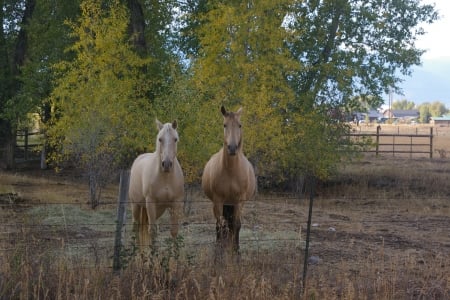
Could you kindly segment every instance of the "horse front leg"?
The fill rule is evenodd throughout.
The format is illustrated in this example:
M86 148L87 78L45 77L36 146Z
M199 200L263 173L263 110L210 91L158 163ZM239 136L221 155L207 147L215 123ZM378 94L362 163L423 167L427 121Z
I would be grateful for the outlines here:
M182 215L183 205L183 199L177 199L169 210L170 216L170 223L171 227L170 232L173 239L176 239L179 230L180 220Z
M156 211L156 207L154 203L152 203L151 199L146 199L146 207L148 219L148 230L149 242L148 247L152 250L155 244L156 236L157 236Z
M227 246L229 247L233 245L234 244L235 234L235 213L235 206L233 205L223 205L223 216L226 222L227 234L225 238L227 242Z
M223 205L221 201L214 201L213 207L214 215L216 219L216 235L217 233L216 240L217 246L219 246L223 248L225 240L228 234L227 233L228 229L226 223L226 221L223 216Z
M132 202L132 209L133 229L134 241L142 254L145 252L145 246L148 242L147 225L148 227L148 219L146 207Z
M232 235L233 251L238 254L240 249L239 240L241 225L241 206L242 205L238 204L234 206L234 209L232 219L232 225L230 229L232 233Z
M141 207L136 204L133 203L132 206L132 230L133 232L136 236L136 238L139 238L140 227L141 221L140 219L141 215Z

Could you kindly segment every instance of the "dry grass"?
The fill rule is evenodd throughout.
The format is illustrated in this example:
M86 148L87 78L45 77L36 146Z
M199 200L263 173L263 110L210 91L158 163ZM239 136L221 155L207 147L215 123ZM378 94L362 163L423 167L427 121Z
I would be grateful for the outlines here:
M237 259L226 255L223 262L215 260L214 247L215 227L210 204L199 192L193 192L190 213L186 217L180 231L184 242L174 246L165 240L168 236L165 215L161 221L158 253L149 258L124 254L124 258L130 259L127 267L115 275L111 270L112 239L115 226L115 205L103 204L98 210L91 210L87 204L87 193L84 185L65 176L55 176L50 171L42 174L22 174L0 173L0 216L3 221L0 227L0 299L7 299L234 299L299 299L302 295L301 283L303 270L305 229L308 200L260 194L257 200L246 204L241 235L241 257ZM304 299L450 299L450 184L450 161L443 159L418 159L366 158L341 167L339 175L317 186L311 232L310 255L317 257L317 263L309 265ZM115 204L117 194L116 186L105 191L105 199ZM129 228L126 235L130 242Z

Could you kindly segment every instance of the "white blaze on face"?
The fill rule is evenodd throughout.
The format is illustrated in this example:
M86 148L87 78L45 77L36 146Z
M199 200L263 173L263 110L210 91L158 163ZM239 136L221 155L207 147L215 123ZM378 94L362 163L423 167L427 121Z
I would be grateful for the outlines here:
M158 127L160 131L158 135L158 141L159 146L158 146L161 164L161 166L164 172L170 172L173 167L177 152L178 134L176 130L177 124L175 120L171 125L170 123L162 124L158 122Z

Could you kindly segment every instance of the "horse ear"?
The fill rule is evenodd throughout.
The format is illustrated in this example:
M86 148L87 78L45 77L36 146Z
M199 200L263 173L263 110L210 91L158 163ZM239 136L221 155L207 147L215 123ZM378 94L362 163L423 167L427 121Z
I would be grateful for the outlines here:
M172 127L173 129L177 129L177 122L175 119L172 123Z
M157 129L160 130L163 128L163 124L157 119L156 118Z
M240 107L235 114L240 115L242 112L242 107Z
M222 105L221 107L221 111L224 116L228 115L227 114L227 112L224 106Z

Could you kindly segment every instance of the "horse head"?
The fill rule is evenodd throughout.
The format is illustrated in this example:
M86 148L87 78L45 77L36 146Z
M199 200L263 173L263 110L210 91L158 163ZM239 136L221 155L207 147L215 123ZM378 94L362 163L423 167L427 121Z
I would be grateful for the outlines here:
M242 140L241 130L240 115L241 117L242 108L235 112L227 112L224 106L222 106L221 111L224 117L224 146L226 149L228 154L234 156L241 147L241 138Z
M161 167L164 172L170 172L173 168L177 153L177 143L179 138L176 130L177 128L177 121L175 120L171 123L163 124L156 119L157 127L159 131L157 138L157 151L160 157Z

